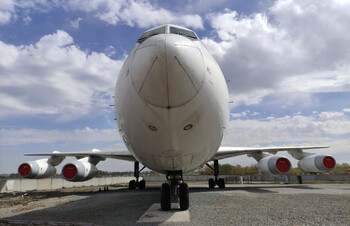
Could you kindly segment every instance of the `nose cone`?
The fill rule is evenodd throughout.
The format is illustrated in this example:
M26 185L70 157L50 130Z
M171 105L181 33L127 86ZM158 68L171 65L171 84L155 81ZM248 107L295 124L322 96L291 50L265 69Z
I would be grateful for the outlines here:
M140 45L134 54L132 63L131 72L134 87L142 98L150 104L157 107L166 108L174 108L185 104L195 97L201 87L205 77L205 67L201 52L188 38L172 34L163 34L149 38Z

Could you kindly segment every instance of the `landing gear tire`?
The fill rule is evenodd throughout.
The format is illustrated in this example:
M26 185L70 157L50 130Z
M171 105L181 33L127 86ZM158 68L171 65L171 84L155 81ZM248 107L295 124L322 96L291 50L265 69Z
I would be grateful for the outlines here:
M134 190L136 187L136 181L135 180L131 180L129 183L129 190Z
M221 178L218 180L218 184L219 188L223 188L221 189L225 188L225 182L223 178Z
M189 207L189 192L188 185L185 183L183 183L179 185L179 196L180 206L181 210L187 210Z
M144 190L146 186L146 184L145 180L141 180L139 183L139 186L138 186L140 190Z
M210 178L208 181L209 188L212 189L215 187L215 182L213 178Z
M167 211L171 209L171 196L170 185L167 183L163 183L161 189L161 208L163 211Z

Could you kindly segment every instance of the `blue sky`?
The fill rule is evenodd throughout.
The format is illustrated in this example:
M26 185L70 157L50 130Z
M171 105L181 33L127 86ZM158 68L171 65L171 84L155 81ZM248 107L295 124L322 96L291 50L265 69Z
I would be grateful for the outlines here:
M230 119L223 145L230 146L322 145L332 146L327 150L318 151L333 154L338 162L350 162L350 17L350 1L332 0L309 1L305 0L254 1L202 0L180 1L75 0L67 1L6 0L0 2L0 173L15 173L19 164L36 157L24 157L23 153L34 153L58 151L86 151L96 148L109 151L126 149L117 132L113 109L109 106L113 101L113 90L121 65L140 34L151 27L166 23L178 24L194 30L220 65L227 80L230 93ZM133 163L114 160L99 163L98 169L113 171L132 170ZM256 161L247 157L225 159L223 163L249 165Z

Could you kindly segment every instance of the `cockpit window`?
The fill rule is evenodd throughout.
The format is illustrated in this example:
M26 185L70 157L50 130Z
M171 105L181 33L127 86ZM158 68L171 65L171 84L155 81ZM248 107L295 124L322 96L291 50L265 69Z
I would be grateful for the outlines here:
M137 42L140 43L141 43L150 37L153 36L160 34L164 34L165 32L165 28L167 27L163 26L165 27L162 27L152 30L142 33Z
M181 35L195 39L199 39L198 38L194 32L192 31L186 30L179 28L174 27L170 27L170 33L173 34L177 34Z

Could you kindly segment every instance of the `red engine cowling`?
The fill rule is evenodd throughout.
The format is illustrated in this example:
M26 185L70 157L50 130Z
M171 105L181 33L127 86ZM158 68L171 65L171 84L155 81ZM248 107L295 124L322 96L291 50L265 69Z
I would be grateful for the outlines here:
M260 173L262 173L264 175L277 175L286 174L290 171L291 167L291 164L289 160L285 157L283 156L274 155L263 158L259 161L257 167Z
M298 163L299 168L303 170L305 172L312 172L316 173L317 172L328 171L332 170L336 166L336 162L334 158L332 156L328 155L319 155L315 154L313 155L307 156L301 159Z
M56 171L56 168L47 162L48 159L41 159L39 160L26 162L21 164L18 168L18 172L22 177L27 178L33 179L34 178L38 179L39 178L46 178L55 175Z
M67 163L62 169L62 174L65 179L69 181L73 181L75 182L80 181L84 181L88 180L92 178L97 175L98 170L95 165L89 162L81 161L73 161L75 162Z

